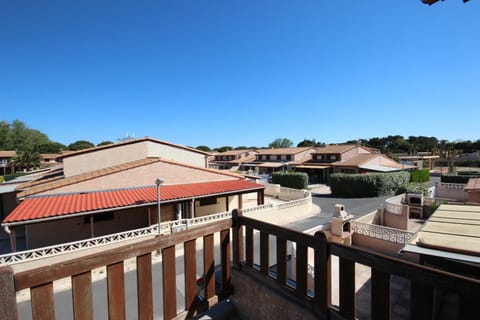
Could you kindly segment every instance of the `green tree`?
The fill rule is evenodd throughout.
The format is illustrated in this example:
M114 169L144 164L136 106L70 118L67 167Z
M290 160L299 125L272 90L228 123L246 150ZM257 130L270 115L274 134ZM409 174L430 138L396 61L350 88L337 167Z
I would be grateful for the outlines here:
M205 152L209 152L212 150L207 146L202 145L198 146L194 149L200 150Z
M12 160L12 166L18 167L20 168L24 168L28 171L31 169L40 167L41 159L40 154L37 152L32 151L34 150L26 150L24 151L20 151Z
M320 147L325 146L325 143L319 142L318 142L314 139L310 140L308 139L304 139L304 140L298 143L297 146L298 147Z
M113 142L111 141L104 141L100 142L98 145L97 143L97 147L107 145L113 144Z
M233 150L233 147L229 146L224 146L222 147L213 149L213 151L220 152L224 152Z
M268 145L268 148L288 148L293 146L293 142L290 140L286 138L278 138L276 139Z
M50 143L46 143L38 145L36 149L37 149L38 152L42 154L45 153L59 153L63 150L66 150L67 148L66 146L60 143L56 142L48 142Z
M4 121L0 121L0 150L10 150L12 149L10 145L10 125L8 122Z
M95 147L96 146L92 143L88 141L84 140L79 140L69 145L68 146L68 150L75 151L91 148Z

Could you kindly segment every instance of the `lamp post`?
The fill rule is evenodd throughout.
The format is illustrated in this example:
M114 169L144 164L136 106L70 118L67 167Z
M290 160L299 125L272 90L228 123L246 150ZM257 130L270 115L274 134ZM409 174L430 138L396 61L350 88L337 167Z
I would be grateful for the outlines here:
M160 223L161 222L160 215L160 185L165 181L161 178L157 178L155 181L155 183L157 186L157 212L158 228L158 232L159 236L161 234Z

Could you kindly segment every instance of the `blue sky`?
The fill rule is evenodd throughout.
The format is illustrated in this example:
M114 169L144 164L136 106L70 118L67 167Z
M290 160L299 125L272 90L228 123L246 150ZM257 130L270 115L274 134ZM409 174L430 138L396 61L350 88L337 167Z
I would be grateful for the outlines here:
M424 135L450 140L480 140L480 1L447 0L428 7L419 0L372 1L281 0L203 1L199 0L111 1L86 0L56 1L18 1L0 2L0 121L22 120L30 127L46 133L51 140L67 144L82 139L95 143L122 138L128 133L140 137L148 136L190 146L206 145L212 148L223 146L265 146L277 138L288 138L296 144L306 138L328 143L391 135Z

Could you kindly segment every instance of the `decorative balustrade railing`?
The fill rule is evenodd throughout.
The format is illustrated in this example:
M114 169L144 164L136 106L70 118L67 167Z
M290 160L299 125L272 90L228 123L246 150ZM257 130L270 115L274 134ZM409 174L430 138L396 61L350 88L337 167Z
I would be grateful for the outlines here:
M445 190L452 190L463 191L466 186L466 184L452 183L438 183L437 186L438 187Z
M107 244L130 240L137 239L158 234L158 224L147 227L88 239L29 250L0 255L0 265L5 265L34 260L66 253L78 250L91 248ZM224 212L215 214L189 219L183 219L172 221L164 222L160 224L161 232L163 234L185 229L212 222L219 220L228 219L232 216L231 212ZM290 201L279 204L267 204L249 208L242 209L242 214L246 215L269 209L282 209L302 205L307 203L312 200L309 192L309 197L297 200Z
M353 221L351 224L351 230L356 233L368 236L374 238L396 243L401 244L405 244L409 242L413 237L415 233L397 229L383 226L365 223Z
M152 225L148 227L92 238L56 245L29 250L0 255L0 265L11 264L29 261L53 256L79 250L91 248L113 243L129 240L133 240L158 234L158 225ZM231 218L231 212L224 212L207 216L190 219L183 219L172 221L164 222L160 224L161 232L163 234L169 233L182 226L188 227L192 227L219 220Z

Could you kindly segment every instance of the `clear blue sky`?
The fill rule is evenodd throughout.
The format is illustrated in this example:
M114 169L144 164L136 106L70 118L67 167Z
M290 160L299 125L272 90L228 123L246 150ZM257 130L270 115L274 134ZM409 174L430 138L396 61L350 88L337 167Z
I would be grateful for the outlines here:
M80 139L96 143L125 137L127 132L138 137L148 136L190 146L206 145L212 148L223 146L265 146L277 138L288 138L296 144L306 138L328 143L391 135L425 135L450 140L480 140L480 1L447 0L428 7L419 0L370 1L284 0L201 1L197 0L107 1L103 0L31 1L16 0L0 2L0 121L22 120L30 127L46 133L51 140L68 144Z

